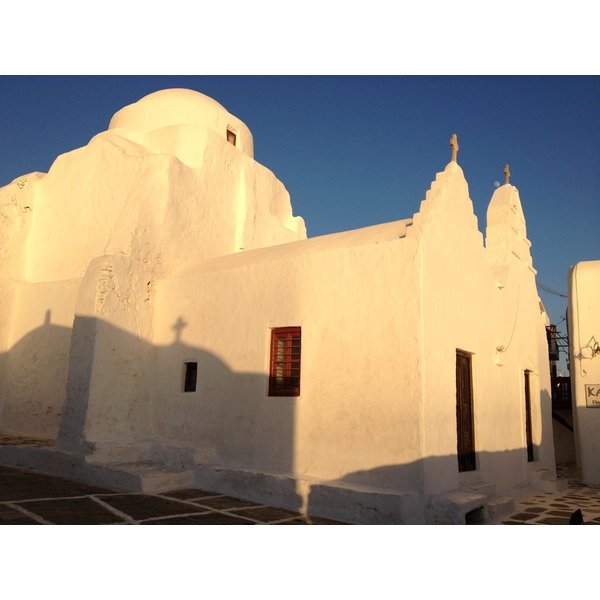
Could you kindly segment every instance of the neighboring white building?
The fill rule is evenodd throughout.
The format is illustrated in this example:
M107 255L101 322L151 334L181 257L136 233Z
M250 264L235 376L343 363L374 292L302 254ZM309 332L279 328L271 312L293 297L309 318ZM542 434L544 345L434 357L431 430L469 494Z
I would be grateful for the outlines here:
M600 485L600 260L578 263L570 269L568 280L568 296L569 300L568 319L571 388L576 453L578 465L581 470L583 483Z
M467 513L491 518L510 505L509 496L529 485L555 487L546 314L536 292L535 277L518 190L508 183L496 190L488 208L485 246L462 170L453 159L435 179L413 218L307 240L303 219L293 216L288 192L269 170L254 161L252 135L245 125L212 99L190 90L163 90L122 109L87 146L58 157L47 174L29 174L0 189L0 353L0 434L50 440L47 447L0 446L0 462L36 467L106 485L146 489L190 485L353 522L423 523L464 522Z

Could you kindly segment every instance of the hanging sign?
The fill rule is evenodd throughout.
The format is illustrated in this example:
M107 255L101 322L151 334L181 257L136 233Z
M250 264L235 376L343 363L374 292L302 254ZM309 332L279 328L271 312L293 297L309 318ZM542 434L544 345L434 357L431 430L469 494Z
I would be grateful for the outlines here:
M596 407L600 408L600 384L586 384L585 387L586 407Z

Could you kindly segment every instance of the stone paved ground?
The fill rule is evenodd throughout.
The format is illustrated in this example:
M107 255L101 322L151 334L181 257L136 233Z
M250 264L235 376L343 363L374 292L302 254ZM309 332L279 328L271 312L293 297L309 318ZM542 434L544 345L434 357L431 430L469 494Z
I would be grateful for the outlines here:
M539 492L518 498L515 502L515 513L493 524L504 524L559 525L568 524L571 517L576 510L581 510L584 524L600 525L600 487L582 484L580 473L574 463L557 466L557 477L568 479L569 489L563 492Z
M183 489L160 494L127 493L98 487L22 469L0 466L0 525L45 524L83 525L100 524L136 524L159 525L192 524L242 525L267 524L341 524L333 520L304 516L298 513L232 497L199 490ZM600 524L600 486L584 485L574 464L557 466L557 476L568 479L569 489L564 492L535 492L515 499L515 513L490 524L546 524L555 525L568 524L573 511L582 510L584 524Z
M272 507L223 495L191 489L177 490L162 494L125 493L102 488L22 469L0 466L0 525L53 524L65 525L128 524L161 525L194 524L239 525L272 524L300 525L341 524L328 519L304 516L292 511Z

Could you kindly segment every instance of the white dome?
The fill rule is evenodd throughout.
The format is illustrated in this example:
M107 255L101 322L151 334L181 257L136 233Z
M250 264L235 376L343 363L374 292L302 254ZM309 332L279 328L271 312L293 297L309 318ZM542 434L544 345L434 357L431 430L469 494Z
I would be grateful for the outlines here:
M112 118L109 125L109 130L119 128L136 131L145 134L162 128L180 125L199 125L209 128L226 140L228 130L235 134L236 141L235 145L243 152L253 158L253 141L251 133L244 123L231 114L220 104L211 98L197 91L176 88L158 91L144 97L135 103L127 106L118 111Z

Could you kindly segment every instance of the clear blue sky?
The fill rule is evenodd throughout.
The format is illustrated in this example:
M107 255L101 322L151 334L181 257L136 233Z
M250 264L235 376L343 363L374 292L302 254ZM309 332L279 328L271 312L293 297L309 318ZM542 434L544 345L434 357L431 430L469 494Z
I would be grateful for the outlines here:
M460 146L458 161L465 173L481 231L485 234L485 213L497 181L503 184L505 163L510 164L511 183L519 189L539 282L565 294L568 268L579 261L600 259L600 77L504 76L0 76L0 187L31 171L47 172L57 155L85 145L97 133L106 129L114 112L149 93L169 87L190 88L209 95L247 124L254 136L256 160L272 170L290 192L294 213L305 218L310 237L413 216L435 176L450 160L449 136L457 132ZM564 299L541 291L541 296L554 323L561 322L567 305Z

